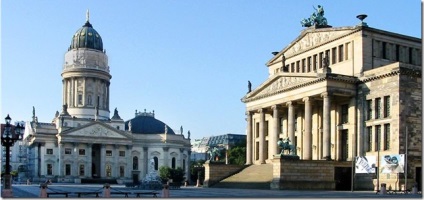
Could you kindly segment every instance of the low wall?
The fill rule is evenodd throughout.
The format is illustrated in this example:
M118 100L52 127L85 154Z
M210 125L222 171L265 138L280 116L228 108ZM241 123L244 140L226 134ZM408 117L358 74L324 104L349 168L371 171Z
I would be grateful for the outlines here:
M340 162L321 160L299 160L297 156L277 156L272 160L273 166L273 179L270 186L271 189L282 190L333 190L336 188L335 173L335 169L336 165L341 166ZM349 162L341 165L344 166L349 166Z
M225 164L225 162L212 162L208 161L203 165L205 168L205 178L204 182L203 187L209 187L214 185L215 184L228 177L239 172L246 167L248 166L244 165L241 165Z

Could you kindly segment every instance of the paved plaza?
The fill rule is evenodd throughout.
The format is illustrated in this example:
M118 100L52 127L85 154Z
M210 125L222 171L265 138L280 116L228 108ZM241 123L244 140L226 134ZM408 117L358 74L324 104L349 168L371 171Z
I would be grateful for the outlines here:
M253 198L279 198L283 199L306 198L352 198L356 199L373 198L422 198L422 194L389 194L381 195L371 191L305 191L283 190L270 190L248 189L236 189L214 188L207 188L188 186L170 190L170 198ZM48 185L48 192L62 192L69 193L68 198L77 198L77 192L99 192L99 197L103 197L103 185L85 184L57 184ZM39 185L32 184L34 185L13 185L14 198L35 198L40 196L40 189ZM121 185L111 185L111 192L128 192L128 198L136 198L136 193L140 189L127 188ZM112 194L111 196L118 199L125 198L125 194ZM94 194L83 196L83 198L97 198ZM143 195L138 198L153 198L153 195ZM55 195L50 198L64 198L64 195ZM161 198L161 191L157 190L158 194L157 197ZM143 192L149 192L153 190L143 190Z

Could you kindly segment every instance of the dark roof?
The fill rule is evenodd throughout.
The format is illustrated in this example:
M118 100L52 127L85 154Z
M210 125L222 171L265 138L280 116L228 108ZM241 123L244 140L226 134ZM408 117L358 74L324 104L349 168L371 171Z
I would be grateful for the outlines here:
M174 131L167 125L161 121L154 118L154 116L146 115L139 115L134 118L125 122L125 130L129 130L128 124L131 120L131 132L134 134L163 134L165 131L165 124L167 128L167 134L171 134L175 135Z
M94 49L102 51L103 49L103 45L101 36L98 33L93 27L88 20L80 29L79 28L73 36L69 51L70 50L73 49L83 48L87 48Z

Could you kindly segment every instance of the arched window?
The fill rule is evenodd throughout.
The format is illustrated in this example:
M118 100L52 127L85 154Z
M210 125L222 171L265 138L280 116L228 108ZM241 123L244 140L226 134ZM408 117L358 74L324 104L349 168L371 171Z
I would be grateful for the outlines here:
M133 158L133 170L138 170L138 158L139 157L135 156Z
M158 159L155 155L154 160L154 166L155 170L158 170Z
M176 160L174 156L172 159L172 169L175 169L176 167Z

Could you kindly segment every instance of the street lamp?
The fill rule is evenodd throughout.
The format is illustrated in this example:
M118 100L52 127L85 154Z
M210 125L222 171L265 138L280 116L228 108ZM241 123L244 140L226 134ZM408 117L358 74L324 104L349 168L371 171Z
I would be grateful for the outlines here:
M14 143L18 140L22 140L23 136L21 132L23 128L19 123L13 128L10 123L11 123L11 119L9 115L9 113L5 119L6 123L4 127L4 131L1 135L1 145L5 147L5 155L6 159L5 168L5 173L3 177L4 181L4 187L2 191L2 197L13 197L13 194L11 186L10 164L10 147L14 145Z

